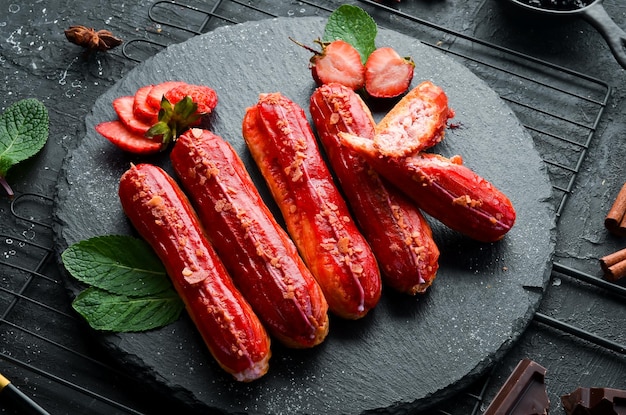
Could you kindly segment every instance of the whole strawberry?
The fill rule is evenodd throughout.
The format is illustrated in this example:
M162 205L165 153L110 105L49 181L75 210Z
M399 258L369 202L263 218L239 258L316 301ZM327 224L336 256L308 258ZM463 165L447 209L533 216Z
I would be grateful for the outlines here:
M392 47L380 47L373 51L368 58L365 67L365 89L370 96L377 98L393 98L399 96L407 91L413 78L415 64L411 58L400 56Z

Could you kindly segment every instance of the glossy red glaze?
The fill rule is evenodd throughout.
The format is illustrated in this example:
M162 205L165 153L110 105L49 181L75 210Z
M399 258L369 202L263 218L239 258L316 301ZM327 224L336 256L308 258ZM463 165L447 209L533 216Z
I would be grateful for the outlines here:
M347 206L333 180L330 172L323 160L313 133L302 108L279 93L262 95L255 106L248 108L243 123L243 136L282 213L288 230L307 265L321 286L331 311L339 316L350 319L361 318L378 303L381 293L381 278L377 263L371 249L351 217Z
M358 152L381 174L405 193L424 211L449 227L479 241L492 242L501 239L515 224L516 212L509 198L492 184L461 163L459 158L450 159L435 154L419 153L406 157L383 157L376 149L371 140L348 135L342 135L342 143Z
M267 373L270 354L270 340L262 324L242 295L235 287L224 266L211 246L189 201L171 177L160 168L149 164L139 164L130 168L120 178L119 195L124 211L141 236L150 244L164 264L176 290L184 302L187 310L210 351L221 367L240 381L252 381Z
M271 334L289 347L301 348L314 346L322 342L328 333L328 305L318 284L300 257L294 244L274 218L258 192L243 163L229 143L208 130L192 129L179 137L171 153L172 166L193 203L212 243L236 284Z
M439 250L433 239L430 226L417 207L391 186L385 183L365 159L354 151L341 144L339 133L344 132L373 140L375 124L368 107L355 92L339 84L328 84L316 89L311 98L310 111L319 137L329 161L361 230L370 244L382 271L384 282L398 291L413 294L425 292L435 279L438 268Z

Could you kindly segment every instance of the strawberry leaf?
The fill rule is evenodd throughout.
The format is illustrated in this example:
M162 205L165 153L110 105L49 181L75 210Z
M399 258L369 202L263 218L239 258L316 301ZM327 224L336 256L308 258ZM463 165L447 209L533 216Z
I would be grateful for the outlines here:
M9 196L13 196L13 191L6 181L7 172L12 166L33 156L41 150L47 141L49 129L49 119L47 110L43 103L33 98L19 101L8 107L6 111L0 116L0 182Z
M338 7L328 18L322 40L325 42L330 42L334 40L343 40L349 43L358 50L361 56L362 63L365 64L369 56L376 48L375 43L375 39L377 35L377 25L371 16L365 11L357 6L344 4Z
M150 127L146 133L146 137L153 137L162 136L162 142L164 147L170 142L172 138L171 133L172 135L171 129L167 122L159 121Z
M184 307L182 302L175 292L167 291L152 295L136 298L113 294L107 291L92 287L80 293L72 303L72 307L87 320L91 327L97 330L119 332L139 332L165 326L177 320Z
M187 96L180 101L175 104L174 108L174 112L182 121L192 123L198 119L198 117L193 117L196 119L188 120L191 116L195 114L197 110L197 104L192 101L191 97Z
M162 142L164 147L177 139L179 135L183 133L198 121L202 116L197 112L198 106L189 96L186 96L174 105L171 104L168 99L164 96L161 101L158 118L158 122L151 127L146 133L146 137L153 137L162 136Z

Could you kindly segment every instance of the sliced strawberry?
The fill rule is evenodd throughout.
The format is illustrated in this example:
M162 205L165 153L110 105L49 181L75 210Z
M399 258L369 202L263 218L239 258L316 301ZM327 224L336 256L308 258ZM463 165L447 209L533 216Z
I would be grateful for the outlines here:
M365 68L362 62L359 52L350 44L342 40L335 40L328 43L317 41L316 42L322 45L322 52L315 52L315 55L309 60L313 78L318 85L326 84L335 82L339 83L353 90L357 90L363 87L365 82Z
M100 123L95 127L96 131L115 145L125 151L137 154L149 154L158 152L161 149L162 145L160 141L156 139L150 139L141 134L134 133L125 127L125 125L119 120Z
M147 98L154 85L147 85L140 88L136 91L134 96L133 111L135 117L143 121L148 124L152 125L158 121L158 109L151 108L147 103Z
M134 100L134 96L123 96L115 99L112 104L114 109L117 114L119 119L131 132L144 135L147 132L151 125L136 117L135 117L133 109Z
M197 104L197 113L202 114L209 114L216 106L218 102L217 93L212 88L202 85L184 84L167 91L164 96L173 106L180 101L186 96L189 96L193 102Z
M162 99L165 93L169 90L186 83L179 81L167 81L162 83L154 85L147 96L146 101L148 106L154 109L158 112L160 108Z
M365 65L365 89L370 96L378 98L391 98L399 96L408 90L413 77L415 64L410 58L401 57L392 47L381 47L373 51L370 55Z

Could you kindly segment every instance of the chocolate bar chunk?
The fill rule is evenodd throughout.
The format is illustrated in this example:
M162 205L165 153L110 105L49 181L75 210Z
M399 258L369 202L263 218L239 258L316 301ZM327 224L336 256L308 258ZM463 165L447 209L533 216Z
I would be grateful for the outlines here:
M605 388L584 388L580 387L573 392L567 395L561 396L561 401L567 415L626 415L626 391L617 389Z
M523 359L518 364L487 409L483 415L547 415L550 403L545 384L545 377L546 369L530 359Z

